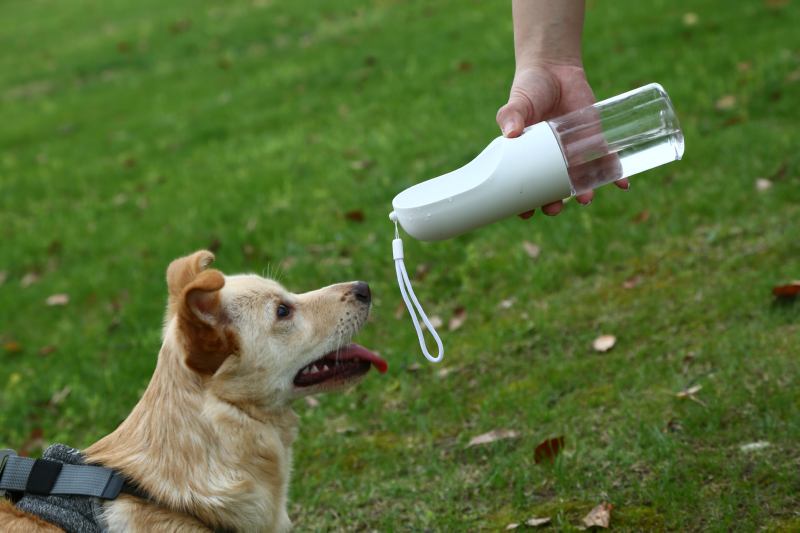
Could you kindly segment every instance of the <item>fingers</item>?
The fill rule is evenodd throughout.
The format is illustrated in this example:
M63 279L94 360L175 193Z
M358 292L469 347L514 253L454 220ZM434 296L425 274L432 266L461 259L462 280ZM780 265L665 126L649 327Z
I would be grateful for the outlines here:
M517 72L514 79L507 104L499 109L495 118L505 137L516 137L522 134L524 127L542 120L547 114L551 112L558 101L560 92L558 84L547 70L542 68L536 68Z
M518 215L521 219L525 220L530 218L534 215L535 211L536 210L529 210L531 211L527 211Z
M584 206L588 205L592 202L594 195L594 191L588 191L590 192L583 193L576 196L577 202Z
M630 183L628 179L629 178L623 178L614 182L614 183L617 187L626 191L630 189Z
M560 201L547 204L542 207L542 212L546 215L550 216L554 216L558 214L562 211L563 207L563 202Z

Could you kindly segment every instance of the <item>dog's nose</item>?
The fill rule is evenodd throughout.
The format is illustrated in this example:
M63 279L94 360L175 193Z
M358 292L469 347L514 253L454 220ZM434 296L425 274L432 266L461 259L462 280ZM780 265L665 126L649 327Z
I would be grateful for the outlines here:
M366 303L371 303L371 292L369 286L366 282L358 281L353 284L352 291L356 299L361 302Z

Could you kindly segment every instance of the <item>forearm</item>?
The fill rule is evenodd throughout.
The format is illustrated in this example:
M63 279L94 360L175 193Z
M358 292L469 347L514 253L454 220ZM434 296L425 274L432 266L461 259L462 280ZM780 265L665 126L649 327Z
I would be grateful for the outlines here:
M518 70L544 63L551 63L581 65L581 38L583 27L585 4L584 0L512 0L514 28L516 64Z

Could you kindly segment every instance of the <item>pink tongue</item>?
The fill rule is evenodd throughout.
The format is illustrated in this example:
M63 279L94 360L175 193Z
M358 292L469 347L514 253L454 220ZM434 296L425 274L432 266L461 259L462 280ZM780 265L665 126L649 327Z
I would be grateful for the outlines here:
M376 354L357 344L352 344L347 347L345 352L347 355L368 361L373 364L380 373L385 373L388 369L388 363Z

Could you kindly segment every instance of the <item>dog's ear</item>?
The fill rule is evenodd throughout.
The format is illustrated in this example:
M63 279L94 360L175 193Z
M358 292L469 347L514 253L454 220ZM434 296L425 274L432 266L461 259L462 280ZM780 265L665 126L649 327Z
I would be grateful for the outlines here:
M176 314L177 310L183 290L203 271L205 271L214 260L214 255L210 252L205 250L201 250L189 255L172 261L168 267L166 275L169 294L167 313L167 322Z
M182 291L177 309L179 329L185 341L186 353L186 362L189 367L202 374L211 375L219 368L228 356L238 351L238 343L228 324L228 319L222 307L220 290L226 285L223 274L216 269L201 271Z

